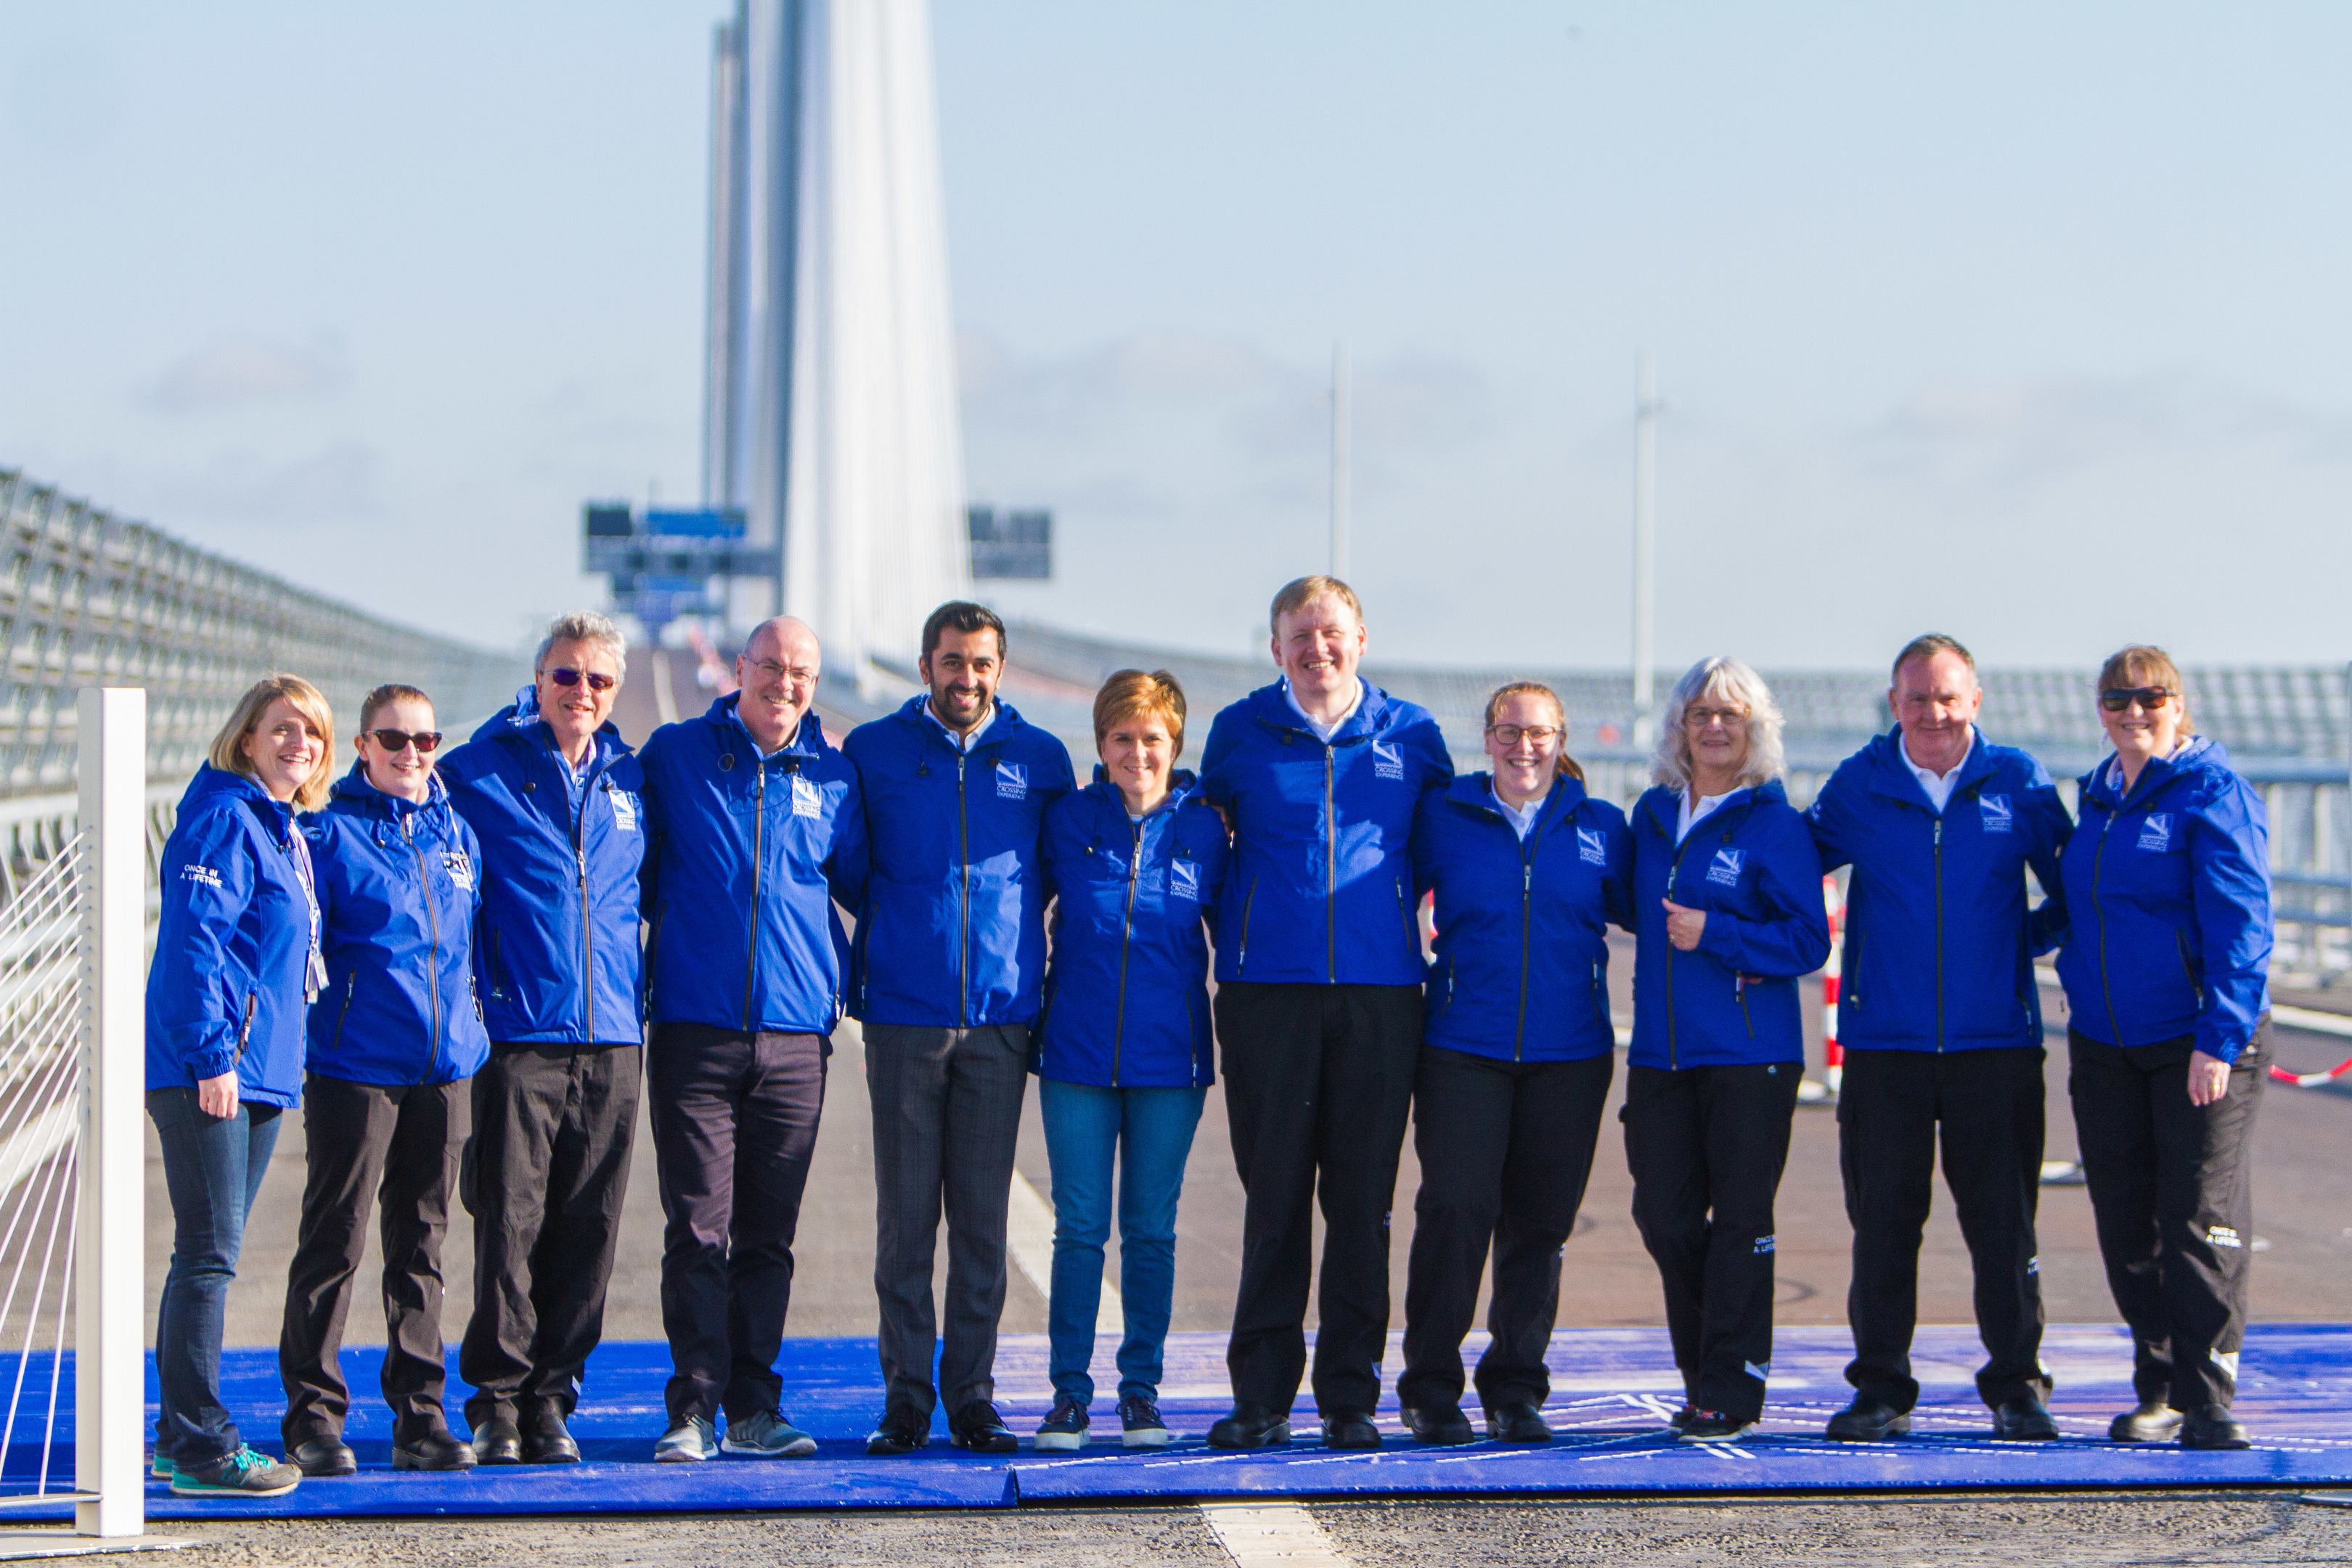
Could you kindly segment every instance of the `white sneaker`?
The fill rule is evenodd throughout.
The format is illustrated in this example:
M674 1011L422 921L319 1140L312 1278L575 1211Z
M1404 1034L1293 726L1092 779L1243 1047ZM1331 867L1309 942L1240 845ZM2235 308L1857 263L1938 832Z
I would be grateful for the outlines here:
M654 1456L656 1461L663 1463L702 1462L716 1458L719 1450L712 1423L701 1417L689 1417L668 1429L656 1444Z

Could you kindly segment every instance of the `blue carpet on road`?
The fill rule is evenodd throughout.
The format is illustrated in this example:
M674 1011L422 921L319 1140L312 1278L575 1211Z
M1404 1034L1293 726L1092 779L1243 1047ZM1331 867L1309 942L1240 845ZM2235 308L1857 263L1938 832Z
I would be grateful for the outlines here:
M2352 1324L2258 1326L2244 1349L2239 1412L2257 1439L2250 1452L2205 1453L2104 1441L2108 1420L2129 1404L2130 1346L2120 1328L2052 1327L2044 1355L2059 1384L2052 1406L2065 1435L2060 1443L1993 1442L1971 1381L1981 1353L1969 1328L1921 1329L1916 1367L1926 1390L1912 1438L1885 1445L1836 1445L1822 1439L1822 1422L1846 1401L1842 1369L1852 1346L1843 1328L1780 1329L1766 1420L1754 1436L1726 1446L1669 1442L1663 1424L1682 1393L1662 1329L1572 1330L1556 1334L1549 1357L1556 1384L1546 1412L1560 1436L1548 1448L1423 1448L1404 1436L1391 1400L1381 1415L1390 1438L1380 1453L1328 1453L1318 1441L1311 1398L1301 1398L1291 1447L1244 1455L1208 1450L1202 1436L1229 1403L1221 1334L1171 1336L1162 1408L1181 1441L1160 1451L1118 1447L1109 1340L1099 1347L1097 1443L1076 1455L1035 1454L1028 1436L1051 1403L1043 1336L1005 1336L999 1352L999 1405L1024 1442L1015 1457L979 1458L946 1447L943 1417L925 1455L869 1460L862 1447L883 1398L870 1340L788 1340L782 1363L787 1413L822 1442L814 1459L655 1466L650 1450L663 1426L667 1347L647 1342L608 1344L596 1355L573 1426L587 1460L577 1467L489 1468L447 1477L390 1470L390 1416L374 1394L380 1351L347 1350L343 1363L357 1400L347 1434L363 1466L355 1479L309 1480L283 1500L247 1502L175 1499L161 1481L150 1487L151 1518L480 1515L871 1508L988 1508L1094 1500L1523 1493L1642 1493L2204 1486L2234 1482L2302 1487L2352 1484ZM231 1350L223 1367L228 1401L254 1445L275 1453L282 1405L273 1351ZM39 1461L20 1415L0 1489L26 1489ZM49 1380L43 1362L25 1369L35 1433ZM13 1359L0 1355L0 1389L16 1381ZM35 1523L38 1509L10 1509L13 1518ZM69 1369L59 1405L72 1410ZM452 1412L464 1396L452 1371Z

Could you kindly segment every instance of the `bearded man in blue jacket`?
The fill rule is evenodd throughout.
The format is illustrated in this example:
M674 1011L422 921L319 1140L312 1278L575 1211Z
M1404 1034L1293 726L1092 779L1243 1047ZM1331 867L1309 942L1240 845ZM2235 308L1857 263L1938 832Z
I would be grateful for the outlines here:
M1428 711L1389 696L1356 673L1368 640L1357 595L1341 581L1316 574L1289 583L1271 605L1272 650L1284 676L1218 714L1202 755L1202 788L1234 828L1234 854L1218 908L1214 1017L1223 1049L1231 1142L1245 1195L1241 1278L1228 1354L1235 1406L1208 1435L1217 1447L1254 1448L1289 1441L1289 1414L1306 1368L1304 1321L1312 1258L1312 1214L1318 1194L1326 1224L1313 1387L1328 1447L1378 1448L1381 1437L1372 1419L1389 1318L1389 1216L1423 1032L1425 974L1409 846L1421 795L1454 776L1444 738Z
M2050 776L2029 753L1990 742L1974 726L1982 696L1971 655L1952 637L1930 634L1908 643L1895 661L1889 698L1898 726L1840 765L1808 813L1825 870L1851 863L1838 1025L1846 1057L1839 1110L1842 1177L1854 1237L1848 1310L1857 1351L1845 1373L1857 1394L1826 1428L1832 1439L1874 1442L1907 1432L1919 1388L1908 1361L1916 1314L1917 1257L1930 1205L1939 1124L1944 1172L1971 1256L1977 1321L1988 1358L1976 1381L2000 1438L2052 1440L2059 1435L2045 1405L2053 1384L2038 1355L2044 1325L2035 1225L2044 1135L2044 1047L2033 959L2065 929L2058 862L2072 824ZM2040 909L2028 910L2028 869L2048 895Z
M654 1453L658 1462L706 1461L722 1451L760 1458L803 1458L817 1447L782 1414L776 1370L793 1273L792 1246L821 1115L832 1031L841 1016L847 944L833 895L855 902L863 880L866 823L854 767L827 742L812 705L821 674L821 648L813 629L798 619L778 616L755 628L734 665L738 689L697 719L662 726L643 747L648 849L640 879L648 922L649 1102L666 1226L660 1300L675 1370L666 1393L669 1426ZM722 1442L714 1428L722 1407L728 1423Z
M976 1452L1011 1453L1018 1444L993 1405L992 1357L1006 1285L1008 1202L1034 1025L1039 1015L1045 953L1043 826L1047 806L1076 787L1067 748L994 697L1006 650L1003 621L982 605L950 601L927 618L919 668L929 690L850 734L844 750L856 768L866 813L871 867L856 912L849 1011L861 1021L874 1131L878 1230L876 1271L887 1407L866 1447L874 1456L906 1455L927 1446L933 1411L945 1396L951 1442ZM950 1230L943 1344L937 1331L930 1282L942 1209Z

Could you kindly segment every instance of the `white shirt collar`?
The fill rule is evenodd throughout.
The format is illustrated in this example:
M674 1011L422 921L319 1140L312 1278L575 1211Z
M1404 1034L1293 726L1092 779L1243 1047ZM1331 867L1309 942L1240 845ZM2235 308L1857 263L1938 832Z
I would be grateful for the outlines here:
M1355 692L1349 705L1337 719L1327 724L1309 716L1299 703L1286 676L1282 683L1286 699L1292 710L1321 741L1328 744L1338 731L1359 710L1364 700L1365 683L1359 675Z
M1531 830L1547 797L1540 796L1529 802L1523 807L1516 807L1502 798L1490 781L1490 797L1496 807L1511 824L1518 838L1525 840Z
M1978 743L1979 736L1971 724L1969 749L1948 773L1940 775L1916 763L1908 751L1907 739L1898 738L1898 746L1905 764L1920 784L1936 812L1939 815L1946 809L1958 778Z
M1680 844L1698 820L1705 817L1746 786L1736 786L1734 790L1717 795L1700 797L1695 810L1691 803L1691 791L1687 788L1679 793L1676 844Z
M923 704L923 712L947 737L959 751L969 753L997 718L999 706L992 699L983 719L969 733L960 734L941 721L928 696Z

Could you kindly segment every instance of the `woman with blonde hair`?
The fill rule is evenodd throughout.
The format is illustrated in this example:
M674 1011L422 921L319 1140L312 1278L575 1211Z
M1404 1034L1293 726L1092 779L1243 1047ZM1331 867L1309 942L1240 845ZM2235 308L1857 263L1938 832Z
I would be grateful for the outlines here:
M292 1490L301 1472L247 1447L221 1398L219 1365L225 1308L247 1222L278 1140L280 1113L300 1102L307 1007L324 983L320 910L309 852L295 815L323 804L331 774L333 724L327 700L307 680L283 674L266 677L243 695L185 794L160 858L161 910L156 952L146 989L147 1108L158 1131L174 1223L173 1258L162 1294L156 1339L161 1398L153 1469L181 1496L273 1497Z
M1763 679L1737 659L1702 659L1676 682L1663 715L1651 788L1634 809L1635 1016L1622 1121L1634 1189L1633 1216L1663 1279L1670 1335L1687 1395L1673 1423L1685 1442L1734 1438L1760 1418L1771 1360L1775 1194L1783 1172L1804 1052L1797 980L1826 961L1829 941L1819 855L1803 817L1786 802L1780 712Z

